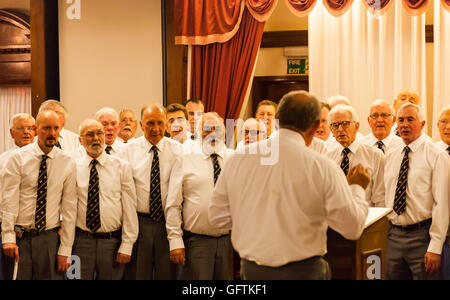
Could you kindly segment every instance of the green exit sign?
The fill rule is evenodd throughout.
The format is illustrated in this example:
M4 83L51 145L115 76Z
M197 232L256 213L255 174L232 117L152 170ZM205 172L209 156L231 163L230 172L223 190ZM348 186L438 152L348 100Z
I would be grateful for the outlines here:
M288 66L287 70L287 74L290 75L303 75L308 74L308 59L306 58L300 58L298 59L287 59L287 66Z

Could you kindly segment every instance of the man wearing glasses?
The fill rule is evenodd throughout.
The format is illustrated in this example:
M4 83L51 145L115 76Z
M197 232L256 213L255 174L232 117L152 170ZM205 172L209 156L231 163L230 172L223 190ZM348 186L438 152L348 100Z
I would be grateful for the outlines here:
M361 141L363 143L375 147L379 149L385 154L391 149L402 143L401 138L396 135L391 133L391 129L395 122L394 109L388 101L379 99L373 102L370 107L370 114L368 118L368 122L372 132L365 136Z
M336 147L332 148L328 153L328 157L337 163L346 176L351 168L359 164L363 165L369 172L371 179L369 184L366 189L366 199L371 207L385 207L384 173L384 156L380 150L362 143L355 138L359 128L358 116L355 110L351 106L345 105L338 105L329 112L328 118L331 130L338 143Z

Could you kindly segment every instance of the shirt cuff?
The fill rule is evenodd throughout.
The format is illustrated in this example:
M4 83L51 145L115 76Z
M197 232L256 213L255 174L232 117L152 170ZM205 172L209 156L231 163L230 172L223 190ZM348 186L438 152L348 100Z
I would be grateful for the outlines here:
M440 255L442 254L443 243L444 245L445 239L444 241L434 240L432 238L429 244L429 248L428 246L427 252L429 252Z
M183 240L183 238L176 238L169 241L170 251L171 251L176 249L185 248Z
M71 257L71 253L72 249L71 247L61 246L60 246L58 251L58 255L61 256Z
M124 254L130 256L132 255L133 244L127 243L122 243L118 251L119 253Z
M3 233L2 236L2 244L12 243L16 243L16 234L14 233Z

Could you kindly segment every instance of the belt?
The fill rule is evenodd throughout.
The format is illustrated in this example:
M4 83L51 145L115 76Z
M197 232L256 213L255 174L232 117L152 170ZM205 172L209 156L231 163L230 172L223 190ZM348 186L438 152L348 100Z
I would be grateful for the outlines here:
M390 223L392 227L408 231L416 230L421 228L428 227L432 222L432 218L428 219L418 223L409 225L397 225Z
M186 240L187 239L193 235L206 237L211 238L220 238L231 235L229 234L231 233L224 234L217 236L208 235L195 233L190 231L184 230L183 231L183 236Z
M87 231L85 231L77 227L76 230L76 234L79 235L94 239L104 239L121 238L122 233L121 230L121 229L111 232L104 233L102 232L94 233Z
M34 229L27 230L22 227L23 226L16 226L18 225L15 226L16 235L18 238L33 237L40 236L38 235L54 232L58 232L60 228L61 227L57 227L47 230L46 230L39 232L38 230Z
M164 216L161 217L160 221L156 222L153 222L151 215L149 213L145 213L137 212L137 215L140 217L146 218L150 220L154 223L156 224L161 222L164 221Z

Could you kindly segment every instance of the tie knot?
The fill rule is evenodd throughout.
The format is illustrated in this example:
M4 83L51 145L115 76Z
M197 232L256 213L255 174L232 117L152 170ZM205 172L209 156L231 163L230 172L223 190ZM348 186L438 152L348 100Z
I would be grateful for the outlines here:
M408 155L411 150L407 145L404 149L405 153L405 155Z
M108 145L105 149L106 153L109 154L110 154L111 149L112 151L112 146Z
M380 147L384 146L384 143L381 141L377 141L377 145Z
M151 150L155 152L156 154L158 150L158 148L156 146L152 146Z
M94 158L91 162L91 164L95 167L99 162L95 159Z
M347 155L352 151L348 148L344 148L342 152L344 155Z
M450 155L450 145L447 149L447 150Z
M44 155L42 155L42 161L45 162L49 157L50 156Z

